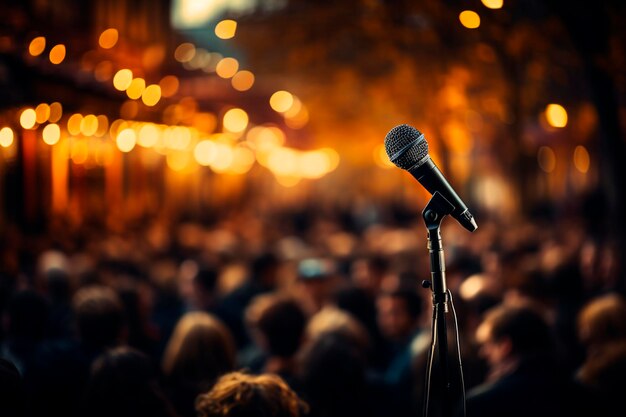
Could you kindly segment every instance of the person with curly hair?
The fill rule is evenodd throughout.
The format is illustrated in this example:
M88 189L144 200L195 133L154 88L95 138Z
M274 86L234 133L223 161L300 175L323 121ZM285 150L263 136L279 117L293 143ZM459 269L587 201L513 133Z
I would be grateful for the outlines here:
M235 371L224 375L220 378L209 392L199 395L196 401L196 409L199 417L299 417L307 413L308 407L286 383L282 378L275 374L250 375L239 371Z

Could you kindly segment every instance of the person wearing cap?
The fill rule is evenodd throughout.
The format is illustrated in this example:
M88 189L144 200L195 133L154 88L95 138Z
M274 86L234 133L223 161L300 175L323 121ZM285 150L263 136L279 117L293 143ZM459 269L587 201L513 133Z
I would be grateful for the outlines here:
M331 302L332 292L335 286L337 277L335 265L332 260L323 258L307 258L300 261L297 266L298 288L305 310L311 315L315 314L324 306Z

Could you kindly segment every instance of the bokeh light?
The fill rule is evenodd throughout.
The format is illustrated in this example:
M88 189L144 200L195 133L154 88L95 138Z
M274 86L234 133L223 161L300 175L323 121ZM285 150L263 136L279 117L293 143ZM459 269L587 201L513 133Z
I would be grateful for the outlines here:
M46 44L46 40L44 36L40 36L35 38L30 42L29 47L29 53L33 56L38 56L42 54L44 52Z
M52 123L57 123L61 118L63 114L63 108L60 102L54 102L49 105L50 113L48 121Z
M547 146L543 146L538 149L537 158L539 166L544 172L549 173L553 172L556 166L556 157L555 153L553 149Z
M45 122L49 119L50 115L50 107L49 105L45 103L41 103L35 108L36 118L36 123L41 124Z
M126 90L126 93L129 98L134 100L139 99L142 95L145 89L146 85L145 80L139 77L133 79L130 84Z
M162 97L170 97L174 96L177 92L179 88L179 81L177 77L173 75L169 75L164 77L160 80L159 85L161 88L161 93Z
M177 61L182 63L191 61L194 57L196 53L195 45L191 43L186 42L181 44L176 48L174 53L174 57Z
M590 166L590 157L589 153L585 147L581 145L575 147L573 158L574 165L577 170L582 173L588 173Z
M117 71L113 79L113 84L116 89L120 91L125 91L130 85L133 79L133 72L129 69L122 69Z
M231 147L225 144L221 143L216 143L216 154L211 164L211 168L216 172L226 172L231 166L233 162L234 156L233 151Z
M233 132L241 132L245 130L248 124L249 119L247 113L242 109L238 108L234 108L229 110L224 114L223 119L223 123L224 129Z
M239 68L239 62L234 58L230 57L226 57L218 62L215 71L219 77L227 79L233 77L237 72Z
M20 125L25 129L31 129L35 126L37 117L36 114L35 110L31 108L28 108L23 110L20 116Z
M311 151L302 154L299 159L299 173L302 177L312 179L320 178L330 171L331 163L326 153L319 151Z
M292 94L283 90L281 90L276 92L271 96L269 101L271 108L277 112L283 113L289 110L294 102L294 98Z
M129 128L125 128L119 132L116 138L116 144L118 149L122 152L127 153L131 151L135 147L136 143L136 134L134 130Z
M215 33L218 38L223 39L230 39L234 37L236 32L237 26L237 22L233 20L227 19L228 20L223 20L218 23L215 28Z
M94 132L94 136L99 137L103 137L107 132L109 128L109 124L108 117L105 115L98 115L97 118L97 129L95 133Z
M138 132L137 139L137 144L143 147L149 148L154 146L158 143L160 135L159 128L152 124L148 123L140 127Z
M244 174L248 172L252 167L255 161L255 157L253 152L249 148L242 146L237 146L233 152L233 160L229 172L236 174Z
M243 70L238 72L232 77L231 82L234 89L238 91L246 91L250 89L253 85L255 81L255 77L253 73L247 70Z
M52 123L45 126L42 132L42 138L45 143L49 145L53 145L57 143L60 139L61 135L60 126L54 123Z
M476 12L469 10L462 11L459 16L459 19L462 25L467 28L472 29L478 28L480 25L480 16Z
M568 117L567 112L564 107L559 104L552 103L547 105L545 112L546 119L550 126L560 128L566 127L568 121Z
M4 127L0 129L0 146L6 148L10 147L13 143L14 139L14 133L12 129L8 127Z
M485 7L492 9L499 9L503 7L503 0L481 0L481 1Z
M98 120L96 116L92 114L90 114L83 117L80 123L80 131L83 135L88 136L93 136L97 132L98 128Z
M107 49L113 48L117 44L119 36L118 30L114 28L110 28L105 30L100 34L98 43L102 48Z
M213 162L215 157L217 154L217 149L216 145L213 141L209 140L202 140L195 145L194 152L194 157L197 163L203 166L209 166Z
M147 86L143 92L141 97L143 102L146 106L154 106L158 103L161 98L161 90L160 86L155 84L150 84L152 85Z
M81 132L81 127L83 118L83 114L76 113L72 115L68 118L67 124L67 128L68 132L72 135L79 135Z
M61 44L58 44L53 47L50 51L49 55L49 59L51 63L56 65L62 63L66 56L66 49L65 45Z

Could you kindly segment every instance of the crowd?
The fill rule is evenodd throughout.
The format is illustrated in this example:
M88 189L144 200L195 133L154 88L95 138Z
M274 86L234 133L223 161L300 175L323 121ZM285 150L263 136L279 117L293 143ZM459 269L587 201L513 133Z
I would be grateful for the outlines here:
M418 216L359 217L357 212L340 213L313 209L259 214L248 208L208 223L182 221L171 224L155 222L119 231L56 224L45 234L30 235L8 228L0 248L2 330L0 334L0 415L5 416L147 416L180 417L230 415L305 416L418 416L423 414L432 314L431 291L420 284L430 276L425 227ZM577 216L559 221L540 217L507 222L478 216L479 229L470 235L450 218L443 223L442 234L446 257L447 281L458 318L459 339L450 327L450 357L454 359L459 342L467 398L456 390L447 407L467 416L589 415L626 408L626 305L622 292L623 272L612 243L592 234ZM430 386L429 416L442 411L436 384Z

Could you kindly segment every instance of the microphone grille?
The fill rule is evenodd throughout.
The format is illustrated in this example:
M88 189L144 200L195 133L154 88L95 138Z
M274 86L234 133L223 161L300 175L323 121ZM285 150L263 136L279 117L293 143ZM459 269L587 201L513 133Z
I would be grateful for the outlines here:
M397 167L407 170L417 165L418 166L424 163L425 159L428 155L428 145L423 135L420 131L409 125L403 124L395 127L389 131L385 138L385 146L388 157Z

